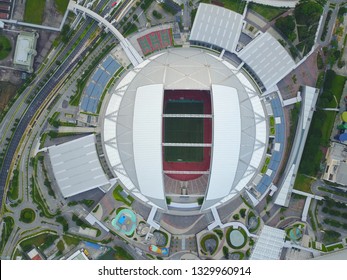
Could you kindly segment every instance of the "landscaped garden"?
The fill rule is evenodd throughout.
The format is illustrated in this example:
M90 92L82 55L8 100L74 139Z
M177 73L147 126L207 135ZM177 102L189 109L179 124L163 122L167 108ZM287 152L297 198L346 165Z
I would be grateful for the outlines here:
M233 249L240 249L244 247L247 243L248 238L247 234L244 229L240 228L236 229L232 227L229 227L226 233L226 239L229 246Z
M133 197L126 193L120 185L117 185L113 192L113 196L115 200L120 201L124 203L129 206L133 203L134 199Z
M55 240L59 238L56 234L57 233L50 232L46 232L33 237L27 239L19 243L21 247L24 252L28 252L30 250L35 246L41 250L43 251L49 247L53 244Z
M214 234L208 234L204 236L203 236L200 242L200 244L204 254L206 254L213 255L216 251L218 247L219 243L218 237Z
M251 211L250 211L247 218L247 227L250 232L253 233L257 231L260 225L260 218L255 216L255 214Z
M254 3L249 3L248 8L248 9L252 10L260 15L269 21L270 21L277 17L289 9L284 8L280 8L271 6Z
M326 77L324 82L322 94L318 98L316 111L314 112L308 136L306 142L305 147L299 169L299 173L315 176L320 169L320 165L323 158L322 148L326 148L329 146L331 133L335 122L336 112L320 110L323 108L333 108L337 106L336 101L341 99L343 89L346 77L337 75L333 70L328 70L326 73Z
M35 219L36 215L34 211L35 210L33 210L29 208L26 208L22 210L20 214L20 218L19 220L23 222L28 224L33 222Z

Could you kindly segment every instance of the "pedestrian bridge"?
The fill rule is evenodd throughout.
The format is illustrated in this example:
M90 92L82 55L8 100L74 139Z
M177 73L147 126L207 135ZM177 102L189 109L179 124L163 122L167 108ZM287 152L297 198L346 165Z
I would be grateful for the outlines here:
M73 1L69 1L68 9L76 13L76 12L80 12L87 15L103 25L120 41L120 44L125 52L131 63L134 67L144 61L140 55L130 43L111 23L101 16L88 8L82 6Z

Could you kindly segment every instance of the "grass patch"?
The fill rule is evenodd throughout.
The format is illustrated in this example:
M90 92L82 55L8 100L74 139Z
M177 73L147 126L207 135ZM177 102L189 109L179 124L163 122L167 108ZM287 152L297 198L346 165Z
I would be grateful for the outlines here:
M212 234L208 234L206 235L201 239L200 244L202 248L206 253L209 252L211 256L212 255L216 252L216 251L218 247L219 243L219 241L216 235ZM215 248L213 248L213 251L206 250L209 248L206 248L206 241L211 239L213 240L217 243L216 244Z
M72 245L76 246L82 241L78 238L76 238L68 235L64 235L63 238L66 244L66 245L70 246Z
M137 32L138 30L138 26L137 28L136 24L128 22L128 23L124 25L123 32L123 36L126 37L133 33Z
M216 230L213 230L218 236L221 240L223 239L223 235L224 235L222 230L218 229L214 229Z
M94 203L96 201L92 200L89 200L85 199L80 202L88 207L91 207Z
M329 244L334 243L340 241L341 234L340 233L333 230L325 230L323 240L324 244Z
M19 172L18 168L13 171L13 176L11 182L11 187L9 189L8 194L8 198L13 201L14 201L18 199L19 191Z
M316 227L317 229L316 224L314 218L314 216L311 210L308 211L310 212L308 212L311 224L312 229L315 231L316 231Z
M337 245L327 246L326 248L327 252L330 252L335 250L336 249L342 249L344 248L342 244L335 244Z
M247 229L249 230L249 232L253 233L257 231L260 225L260 219L261 218L257 217L257 223L256 227ZM248 220L248 224L249 222L249 221L252 217L256 217L257 216L253 213L255 212L250 211L247 218Z
M44 13L46 0L26 0L25 6L24 17L23 19L25 23L26 22L41 25L43 21L43 17Z
M218 2L224 3L222 4L225 6L223 7L236 12L242 14L244 10L246 3L246 1L240 0L232 0L234 1L226 0L219 0Z
M48 218L52 218L56 216L56 212L55 214L50 213L50 212L46 203L46 202L40 193L40 192L35 182L33 176L31 179L31 189L32 189L31 193L33 201L33 202L37 204L39 210L41 211L40 216L44 216Z
M97 259L99 260L134 260L134 258L125 250L121 247L115 246L114 249L110 249L104 254Z
M60 223L63 227L63 232L67 232L69 228L69 226L67 221L63 216L59 216L57 217L56 218L56 222Z
M20 245L23 251L27 252L33 248L35 246L41 250L43 251L49 247L53 244L55 240L59 238L55 233L43 233L38 235L27 239L21 242Z
M266 157L265 162L261 170L261 173L264 174L267 170L268 169L268 165L270 162L270 157Z
M34 221L36 216L34 210L33 210L29 208L26 208L21 211L19 220L23 222L28 224L33 222Z
M3 225L1 237L0 246L0 252L2 252L3 248L7 242L13 230L14 226L14 221L12 217L4 217L3 220L4 224Z
M302 158L299 169L299 173L315 176L320 169L320 165L323 155L321 147L326 147L329 145L331 132L333 128L336 112L319 110L318 108L314 113ZM322 108L329 108L336 107L335 97L338 102L341 98L344 85L347 78L342 76L337 75L333 70L327 70L323 88L323 92L319 97L317 103L317 107Z
M6 58L10 53L12 49L10 40L5 36L4 35L0 35L0 60L2 60Z
M306 176L302 174L297 174L296 181L295 179L294 189L309 193L312 193L311 188L311 184L314 180L313 179Z
M249 3L248 8L252 10L263 17L269 21L270 21L282 14L288 10L286 8L282 8L274 7L266 5L259 4L253 3Z
M57 9L59 13L63 15L66 12L68 4L69 4L69 0L54 0L55 2L56 9Z
M113 196L115 200L120 201L124 203L130 207L134 200L134 198L129 195L125 197L120 193L124 190L123 189L119 184L114 190L113 192Z
M62 240L58 240L60 241L57 243L57 249L61 252L63 252L65 250L65 246L63 241Z
M336 195L344 197L347 197L347 193L342 191L336 191L324 188L325 187L318 187L318 190L330 193Z

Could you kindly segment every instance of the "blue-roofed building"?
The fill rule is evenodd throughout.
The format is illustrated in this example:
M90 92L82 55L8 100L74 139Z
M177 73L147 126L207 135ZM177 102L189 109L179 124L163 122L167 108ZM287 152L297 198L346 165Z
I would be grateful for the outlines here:
M98 104L103 93L104 89L111 78L116 72L120 68L120 64L110 55L108 55L91 77L90 81L87 86L84 92L80 106L80 110L91 113L97 113Z

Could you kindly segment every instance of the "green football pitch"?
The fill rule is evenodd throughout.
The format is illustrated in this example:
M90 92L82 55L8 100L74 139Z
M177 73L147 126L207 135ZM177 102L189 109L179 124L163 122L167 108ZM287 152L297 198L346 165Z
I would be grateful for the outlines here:
M204 122L203 124L204 118L164 118L165 125L164 136L164 143L203 143L203 128Z
M181 118L173 117L175 118L164 117L164 143L204 143L204 118ZM199 162L203 160L203 147L184 147L166 146L164 149L164 159L168 162ZM199 101L185 100L169 100L166 105L164 111L165 114L203 114L204 110L204 103Z
M199 162L203 161L203 147L177 147L171 146L169 147L165 147L164 154L164 158L166 162Z

